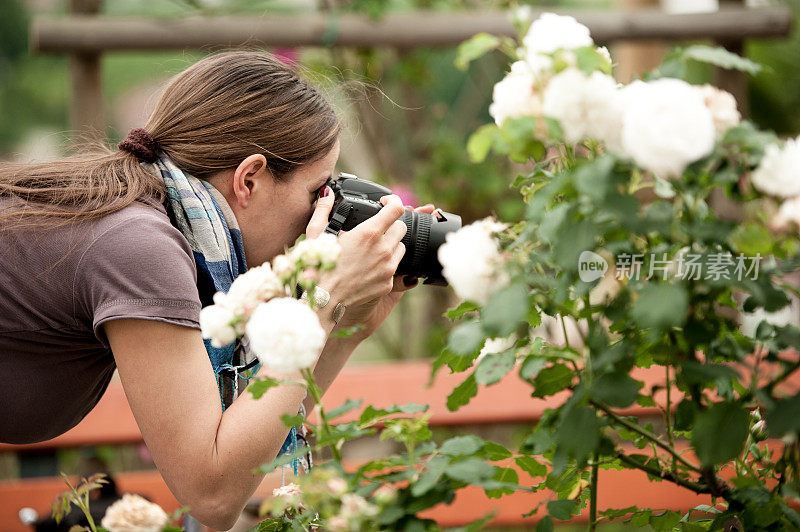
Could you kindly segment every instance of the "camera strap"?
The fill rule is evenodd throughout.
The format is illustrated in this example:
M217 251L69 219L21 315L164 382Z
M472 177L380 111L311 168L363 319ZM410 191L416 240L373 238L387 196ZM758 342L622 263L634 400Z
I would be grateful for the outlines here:
M352 209L352 204L347 201L341 201L338 206L325 230L326 233L337 235L342 228L348 217Z

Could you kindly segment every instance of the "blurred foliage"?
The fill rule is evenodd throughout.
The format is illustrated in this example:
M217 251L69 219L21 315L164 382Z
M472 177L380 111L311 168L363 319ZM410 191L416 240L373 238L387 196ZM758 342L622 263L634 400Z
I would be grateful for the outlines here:
M771 129L782 135L797 135L800 131L800 28L797 23L800 18L800 0L783 0L792 8L794 15L794 24L791 36L787 39L771 41L748 41L745 48L746 56L766 67L760 74L750 79L749 89L750 95L752 120L762 128Z
M375 175L363 176L392 185L409 185L422 204L431 202L444 209L461 214L465 223L494 213L501 220L519 219L521 208L508 177L525 169L503 157L491 156L478 163L470 162L466 149L468 133L491 120L487 112L493 84L502 78L507 63L499 51L472 62L464 72L454 67L455 48L421 48L407 51L315 49L305 50L301 61L308 70L332 81L333 86L350 85L357 89L349 94L355 128L364 132L363 138L374 161ZM32 16L65 14L68 2L57 2L47 11L34 11L22 0L0 0L0 131L0 157L10 157L34 131L60 132L64 138L69 134L70 84L67 56L33 55L28 52L28 28ZM781 134L800 134L800 30L795 29L790 40L748 41L748 56L765 65L764 71L751 79L751 108L754 121L762 128L772 127ZM166 79L206 54L200 51L110 53L103 58L103 89L109 123L120 98L132 88ZM168 19L200 15L284 14L298 11L298 5L288 0L199 0L145 1L104 0L102 14L109 16L143 16ZM613 9L613 0L548 0L517 2L510 0L318 0L310 5L323 11L360 12L378 18L389 12L405 12L417 9L452 10L505 8L525 2L541 9L585 7ZM426 347L444 334L441 312L446 306L446 291L427 287L423 290L435 304L422 304L426 324L431 324L430 339L408 347L401 330L396 339L380 340L387 355L427 353ZM692 63L686 76L698 82L712 78L708 66ZM112 141L125 133L110 125L107 133ZM797 14L800 9L800 0L788 0Z

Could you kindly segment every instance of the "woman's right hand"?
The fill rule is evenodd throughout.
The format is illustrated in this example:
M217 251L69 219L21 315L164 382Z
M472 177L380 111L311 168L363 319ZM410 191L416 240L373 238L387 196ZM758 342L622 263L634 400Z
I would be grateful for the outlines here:
M399 219L405 211L402 201L397 195L385 196L385 204L377 214L361 223L349 231L341 231L339 235L341 254L334 270L325 274L320 280L319 285L331 293L331 305L341 302L349 308L362 307L367 303L375 301L392 292L395 283L394 276L398 266L405 253L405 247L401 241L407 230L405 223ZM319 198L316 208L308 225L306 233L308 238L314 238L324 232L333 203L333 195L329 192L327 196Z

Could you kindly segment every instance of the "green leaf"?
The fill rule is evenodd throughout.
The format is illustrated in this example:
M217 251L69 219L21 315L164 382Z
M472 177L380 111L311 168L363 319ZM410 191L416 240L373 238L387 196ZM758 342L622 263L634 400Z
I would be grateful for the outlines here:
M562 520L566 520L570 519L577 508L577 504L576 501L570 500L550 500L547 505L549 515L556 519Z
M681 519L681 513L674 511L663 511L663 512L656 514L655 513L651 515L649 520L650 524L656 531L661 532L672 531Z
M455 66L462 71L467 69L470 62L483 56L488 52L497 48L500 44L500 39L492 35L485 33L478 33L468 40L461 43L458 47L455 62Z
M470 399L476 395L478 390L474 374L472 374L465 379L460 385L456 387L448 397L446 402L448 410L454 411L468 403Z
M592 409L586 406L575 406L565 411L562 415L556 432L557 448L569 457L574 459L579 463L586 459L599 443L601 423Z
M631 311L632 318L640 325L646 328L650 327L664 329L675 326L681 326L686 320L686 315L688 308L688 295L683 287L677 284L657 283L648 283L639 293L639 297Z
M448 339L448 348L455 353L461 355L471 355L479 351L484 342L485 338L481 325L478 321L470 321L459 325L450 332Z
M295 415L284 414L280 416L282 421L288 428L300 426L305 422L305 418L299 414Z
M485 124L471 134L467 143L467 152L471 162L476 163L483 162L494 145L499 136L499 128L494 124Z
M513 350L498 354L488 354L484 356L479 363L475 371L475 378L477 383L483 385L490 385L497 382L511 370L514 366L516 358Z
M529 307L528 291L526 285L519 283L515 283L504 288L492 295L481 311L481 321L484 331L491 337L507 337L527 318Z
M491 479L494 475L495 467L481 459L475 457L471 457L456 462L450 463L445 470L446 475L455 480L471 484Z
M248 385L247 390L252 394L255 399L259 399L271 388L277 386L281 383L280 381L269 377L257 377Z
M500 498L502 495L514 493L515 487L519 485L519 477L517 473L513 468L507 467L497 467L492 480L505 486L494 489L485 489L486 495L490 498Z
M553 524L552 517L548 515L543 518L537 525L536 532L553 532L554 528L553 529Z
M519 456L515 458L516 464L523 470L530 474L533 477L544 477L547 473L547 467L530 456Z
M733 248L746 256L767 255L771 252L773 239L768 229L764 226L752 223L737 226L731 234L729 238Z
M344 328L338 331L333 332L328 336L331 338L348 338L364 328L364 324L358 324L351 327Z
M400 413L407 414L412 414L427 411L429 405L423 405L410 402L404 405L393 405L385 409L378 409L369 404L362 413L359 419L359 425L369 425L386 416Z
M732 402L722 402L714 405L706 411L700 412L696 415L691 440L699 458L704 466L709 466L730 460L737 456L741 451L748 432L748 415L739 404Z
M327 412L328 419L334 419L352 410L361 406L363 400L357 400L347 399L343 404Z
M611 190L612 184L611 180L614 167L616 161L614 157L610 155L604 155L590 162L581 165L574 170L574 175L573 179L577 190L595 201L600 202L604 200L606 196Z
M469 301L463 301L459 306L454 309L451 309L445 312L444 316L453 321L461 318L467 313L479 310L479 306L473 302Z
M547 364L548 360L542 356L531 355L526 357L520 368L520 375L523 379L528 380L535 378L543 367ZM541 338L537 338L537 340L541 340Z
M755 62L731 52L721 47L713 47L705 45L693 45L684 49L681 55L684 60L691 60L709 64L723 68L737 70L754 75L759 73L762 69L761 65Z
M557 363L550 367L540 371L533 381L534 391L532 395L535 397L543 397L554 394L566 388L570 385L573 378L573 370L561 363Z
M458 456L473 455L483 447L484 443L482 439L472 435L465 436L460 436L452 438L443 442L439 449L439 452L444 455L451 456Z
M512 453L505 447L495 442L490 441L486 441L482 450L482 454L487 460L494 461L500 461L511 457Z
M414 497L420 497L432 489L438 482L450 461L447 457L441 456L435 456L426 463L426 471L422 474L417 482L412 485L411 492Z
M626 374L616 373L609 373L598 376L592 383L590 394L596 399L613 407L624 407L628 406L638 399L640 383L635 380Z
M782 400L776 402L773 408L768 411L766 415L766 426L771 434L775 436L781 436L788 432L800 432L800 393L794 397Z

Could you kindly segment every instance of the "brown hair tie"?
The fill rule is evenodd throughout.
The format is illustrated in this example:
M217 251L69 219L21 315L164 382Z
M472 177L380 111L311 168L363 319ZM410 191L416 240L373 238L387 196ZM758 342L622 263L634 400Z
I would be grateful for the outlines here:
M118 144L119 149L133 154L140 160L150 163L154 163L157 159L156 151L157 146L155 141L145 129L140 128L136 128L131 130L125 139Z

